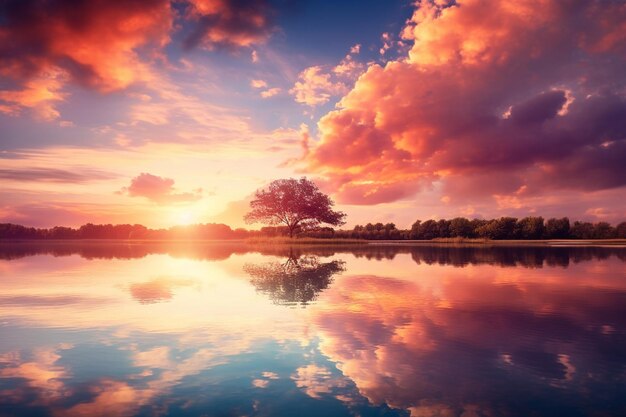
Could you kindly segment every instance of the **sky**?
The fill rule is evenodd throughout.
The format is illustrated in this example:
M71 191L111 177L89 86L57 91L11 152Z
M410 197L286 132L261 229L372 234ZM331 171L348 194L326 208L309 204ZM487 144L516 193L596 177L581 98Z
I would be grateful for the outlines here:
M337 208L347 212L348 227L369 222L391 222L407 228L417 219L545 216L617 223L626 219L626 2L618 0L411 1L179 0L5 0L0 3L0 221L40 227L77 226L86 223L139 223L152 227L219 221L240 228L254 192L276 179L307 176L334 199Z

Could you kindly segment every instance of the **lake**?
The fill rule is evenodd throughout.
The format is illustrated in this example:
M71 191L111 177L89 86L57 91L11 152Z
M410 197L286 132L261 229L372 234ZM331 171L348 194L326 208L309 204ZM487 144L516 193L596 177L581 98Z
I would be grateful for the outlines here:
M540 416L626 416L626 247L581 247L385 245L287 246L250 247L240 243L41 243L0 244L0 416L411 416L415 417Z

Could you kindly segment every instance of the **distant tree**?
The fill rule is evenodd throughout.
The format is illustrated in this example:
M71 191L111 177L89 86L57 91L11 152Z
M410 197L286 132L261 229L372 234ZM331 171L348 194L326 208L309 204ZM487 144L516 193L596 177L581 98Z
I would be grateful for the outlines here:
M254 198L251 202L251 211L244 216L247 223L255 223L259 222L271 225L285 225L288 229L289 236L292 237L297 228L310 229L324 223L339 227L345 223L345 213L331 209L335 203L325 194L321 192L313 182L303 177L299 180L293 179L282 179L271 182L267 189L260 189L255 192Z
M479 236L491 239L515 239L515 231L517 219L512 217L500 217L502 218L492 220L482 226L478 227L477 231Z
M626 222L622 222L618 224L615 229L616 238L626 239Z
M610 239L615 237L615 230L609 223L605 222L599 222L594 224L594 228L593 237L596 239Z
M549 239L564 239L570 237L570 225L569 218L565 217L560 219L552 218L547 221L545 227L545 236Z
M575 221L570 230L571 236L576 239L590 239L594 238L594 227L592 223L586 222Z
M484 219L472 219L470 222L470 226L472 230L472 236L470 237L478 237L480 236L479 231L480 228L488 223L489 223L489 221Z
M420 239L420 232L421 220L416 220L413 224L409 233L409 238L415 240Z
M450 221L448 220L442 219L437 222L437 237L443 238L447 238L451 236L450 233Z
M420 224L418 236L419 235L418 239L430 240L439 237L439 230L437 222L434 220L428 220Z
M544 219L541 217L526 217L517 221L515 234L517 238L526 239L541 239L544 234Z
M470 221L467 218L458 217L451 220L450 219L449 228L450 237L472 237L473 232Z

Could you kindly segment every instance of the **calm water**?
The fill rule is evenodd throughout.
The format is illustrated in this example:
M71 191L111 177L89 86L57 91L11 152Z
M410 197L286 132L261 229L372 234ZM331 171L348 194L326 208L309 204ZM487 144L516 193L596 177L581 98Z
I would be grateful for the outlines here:
M626 248L580 248L377 246L251 249L231 243L203 245L125 244L0 244L0 416L349 416L626 416Z

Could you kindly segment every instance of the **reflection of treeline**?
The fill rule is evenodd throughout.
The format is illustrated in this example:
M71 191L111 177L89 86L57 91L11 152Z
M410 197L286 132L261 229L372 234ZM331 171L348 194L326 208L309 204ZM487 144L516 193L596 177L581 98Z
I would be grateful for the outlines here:
M621 223L614 227L606 222L595 223L576 221L571 224L568 218L553 218L546 220L542 217L527 217L519 219L512 217L504 217L488 220L457 217L453 219L429 220L424 221L418 220L407 230L397 229L395 224L391 223L384 224L380 223L355 226L353 230L344 230L334 231L328 228L305 233L308 237L335 238L357 238L375 240L428 240L440 238L482 238L498 240L567 239L599 239L626 238L626 222Z
M256 245L243 242L216 242L212 243L176 242L107 243L66 241L49 243L44 241L32 242L15 242L0 244L0 259L8 260L37 255L68 256L76 254L87 259L134 259L156 254L166 254L174 257L203 260L224 260L235 254L257 253L288 258L308 256L329 257L347 254L372 260L394 259L398 255L405 254L411 256L416 263L462 266L472 264L488 264L500 266L516 266L531 267L552 266L567 266L571 263L605 259L615 257L626 262L626 248L614 246L610 247L567 247L483 245L419 245L403 244L317 245L306 246L296 245Z

